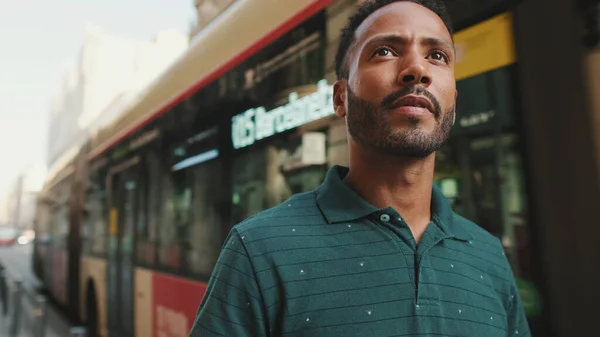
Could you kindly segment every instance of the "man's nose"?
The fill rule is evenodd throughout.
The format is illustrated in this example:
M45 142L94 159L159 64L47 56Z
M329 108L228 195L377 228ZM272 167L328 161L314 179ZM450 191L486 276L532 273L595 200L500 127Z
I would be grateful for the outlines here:
M413 51L410 55L405 55L405 62L402 62L402 68L399 73L398 81L401 85L405 86L409 86L420 85L427 87L432 84L432 78L429 69L427 61L421 54Z

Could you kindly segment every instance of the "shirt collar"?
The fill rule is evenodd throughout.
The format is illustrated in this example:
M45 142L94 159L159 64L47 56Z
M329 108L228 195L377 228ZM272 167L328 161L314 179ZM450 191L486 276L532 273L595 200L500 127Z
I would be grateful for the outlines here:
M317 203L321 211L328 223L332 223L347 222L366 217L380 210L363 199L343 181L344 177L348 174L350 168L334 165L329 170L322 185L317 190ZM437 186L433 185L432 190L432 203L431 207L433 220L442 230L447 236L459 239L464 241L469 240L471 236L458 221L454 221L454 214L450 205Z
M347 167L334 165L329 170L322 185L317 190L317 202L324 216L329 223L334 223L352 221L367 216L379 210L363 199L353 190L349 186L342 181L349 171Z
M463 225L458 221L457 221L454 213L448 201L436 185L432 185L432 190L431 211L434 222L438 225L447 236L461 240L466 241L470 240L472 237L470 233L466 231Z

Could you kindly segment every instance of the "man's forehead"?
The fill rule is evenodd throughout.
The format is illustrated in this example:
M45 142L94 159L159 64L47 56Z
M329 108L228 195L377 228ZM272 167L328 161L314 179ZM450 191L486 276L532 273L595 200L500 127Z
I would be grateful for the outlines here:
M448 30L444 23L438 15L429 9L419 4L408 1L397 1L382 7L378 9L365 19L355 31L355 39L358 41L368 38L369 36L384 32L389 33L394 33L425 34L434 37L447 39L451 40Z

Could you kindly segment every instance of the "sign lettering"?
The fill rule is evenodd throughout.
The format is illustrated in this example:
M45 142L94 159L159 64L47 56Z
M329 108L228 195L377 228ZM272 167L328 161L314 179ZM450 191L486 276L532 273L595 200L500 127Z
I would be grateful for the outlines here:
M152 326L153 333L150 337L187 337L191 328L197 313L198 305L201 302L206 290L206 284L178 277L152 272L152 303L153 319L146 323Z
M475 113L468 116L465 116L459 119L459 125L464 128L472 127L475 126L488 123L496 114L494 110L485 112Z
M289 103L268 111L263 107L254 108L237 115L232 118L232 140L234 148L238 149L252 145L257 141L294 128L330 115L334 113L332 100L333 92L333 86L327 84L326 80L321 80L318 83L316 92L298 99L298 93L294 92L289 95Z
M157 327L158 328L157 335L159 337L186 337L189 332L188 330L190 325L188 320L184 313L179 312L163 306L156 307Z

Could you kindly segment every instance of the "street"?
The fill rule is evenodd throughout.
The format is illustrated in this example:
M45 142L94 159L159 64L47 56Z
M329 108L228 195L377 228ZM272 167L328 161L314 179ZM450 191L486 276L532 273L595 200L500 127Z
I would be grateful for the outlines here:
M20 278L23 283L24 293L29 296L24 296L25 300L22 301L22 309L21 330L24 332L31 329L33 320L34 306L34 302L33 298L36 294L36 290L40 284L40 282L33 273L31 266L32 260L31 256L33 247L32 243L24 245L16 244L10 247L0 247L0 260L4 266L8 277L11 278ZM70 324L63 316L48 303L47 320L47 325L45 333L45 337L61 337L69 335Z
M35 290L40 285L40 281L35 276L31 267L31 256L33 247L32 243L24 245L16 244L10 247L0 247L0 260L4 265L9 274L13 277L20 277L25 285Z

